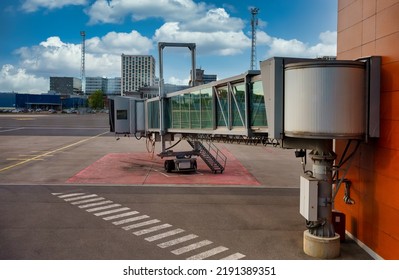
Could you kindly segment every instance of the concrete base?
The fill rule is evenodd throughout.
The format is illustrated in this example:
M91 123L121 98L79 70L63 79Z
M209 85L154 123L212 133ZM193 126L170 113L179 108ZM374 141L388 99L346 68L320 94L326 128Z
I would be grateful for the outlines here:
M303 245L304 251L307 255L317 258L324 259L330 259L337 258L340 254L340 235L336 233L334 237L328 238L315 236L309 233L309 229L304 232L304 241Z

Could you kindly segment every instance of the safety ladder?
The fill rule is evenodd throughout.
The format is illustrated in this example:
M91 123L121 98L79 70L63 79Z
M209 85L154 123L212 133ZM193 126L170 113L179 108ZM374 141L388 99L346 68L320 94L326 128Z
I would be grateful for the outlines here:
M208 147L207 147L200 141L187 139L187 141L194 150L198 151L198 154L201 158L215 174L218 172L223 173L226 164L227 158L213 143L209 142L206 143Z

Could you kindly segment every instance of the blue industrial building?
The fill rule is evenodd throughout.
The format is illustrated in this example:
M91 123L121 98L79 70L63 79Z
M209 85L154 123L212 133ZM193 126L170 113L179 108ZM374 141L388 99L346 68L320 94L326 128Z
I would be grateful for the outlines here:
M52 109L59 110L82 107L86 107L87 99L83 97L77 96L60 95L50 94L33 94L9 93L0 93L0 110L24 109L22 110L31 109L38 109L47 110Z

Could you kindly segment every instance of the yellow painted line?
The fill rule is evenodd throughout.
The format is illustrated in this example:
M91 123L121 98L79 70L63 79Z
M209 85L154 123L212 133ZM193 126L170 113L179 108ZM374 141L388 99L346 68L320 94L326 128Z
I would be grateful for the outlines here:
M103 135L108 133L108 131L96 135L65 146L59 148L36 156L22 161L12 165L0 169L0 173L1 172L5 171L32 161L37 160L41 158L58 152L69 148L80 144L96 138Z
M44 160L40 158L39 159L25 158L6 158L6 160L11 161L16 161L23 160L21 161L32 160Z

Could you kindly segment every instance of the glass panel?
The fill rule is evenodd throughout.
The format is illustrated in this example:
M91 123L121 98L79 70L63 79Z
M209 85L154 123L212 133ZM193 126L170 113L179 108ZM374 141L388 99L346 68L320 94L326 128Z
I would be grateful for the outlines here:
M191 124L191 128L199 128L201 127L200 122L201 111L201 107L200 92L194 92L191 94L190 111L190 116Z
M234 97L235 97L235 102L234 100L230 101L232 102L232 113L233 121L232 125L235 126L244 126L246 112L245 101L245 84L234 84L236 85L232 85ZM241 112L241 116L240 118L240 114Z
M202 90L201 91L201 128L212 128L213 126L212 104L212 88L207 88Z
M116 111L117 119L118 120L127 120L127 110L118 110Z
M148 102L148 127L151 129L159 129L160 125L159 127L159 101L156 101L152 102Z
M217 105L217 125L220 126L228 126L228 116L229 118L228 111L228 92L227 85L223 87L217 88L217 96L219 100Z
M257 81L252 84L251 101L250 107L251 109L251 126L267 126L267 119L265 106L265 102L263 89L261 81Z
M180 96L181 112L181 128L190 128L190 110L191 94L189 93L187 93Z
M171 123L171 128L180 128L181 126L181 119L180 100L180 96L173 96L171 99L172 104L171 105L171 114L172 118Z

